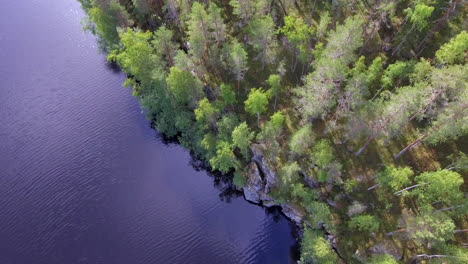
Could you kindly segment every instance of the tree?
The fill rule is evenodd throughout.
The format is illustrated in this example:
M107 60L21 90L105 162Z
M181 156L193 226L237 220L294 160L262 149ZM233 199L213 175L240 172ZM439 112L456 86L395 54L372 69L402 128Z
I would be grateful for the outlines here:
M89 18L85 27L91 31L91 32L99 37L99 46L106 51L110 51L118 47L119 39L118 28L126 28L129 23L128 13L126 11L117 1L113 0L101 2L92 2L93 7L88 10ZM91 3L86 6L91 8Z
M313 28L307 25L302 18L296 15L290 15L284 17L284 26L279 29L279 33L284 34L288 40L292 45L294 57L298 57L301 62L305 64L309 62L310 58L310 54L309 50L311 43L311 39L314 32ZM294 71L295 67L297 61L292 62L291 70Z
M383 254L381 255L377 255L373 256L366 261L366 263L371 264L398 264L398 263L393 256L387 254Z
M303 238L301 244L301 256L299 264L318 263L323 264L333 264L338 263L338 257L333 251L328 242L316 231L314 231L309 228L305 228Z
M306 154L306 153L312 144L314 139L314 135L312 130L312 126L311 124L307 124L295 132L292 136L289 145L290 150L295 153L301 155Z
M232 105L236 103L237 101L236 95L231 86L223 83L220 87L221 92L221 96L223 100L224 105Z
M286 164L287 165L282 166L279 172L280 177L282 182L284 185L288 185L292 183L297 178L298 174L301 170L297 162L295 160L294 162Z
M262 62L262 71L266 64L270 64L275 58L276 45L275 38L276 32L273 20L269 15L254 18L249 24L248 29L249 37L249 41L255 51L259 54L257 58Z
M464 195L460 188L464 181L460 174L456 172L448 170L441 170L437 171L431 172L426 172L419 175L415 178L417 182L420 186L411 192L416 195L421 203L426 204L437 202L441 201L447 204L451 204L456 203L462 200Z
M215 114L218 112L216 108L211 104L207 98L204 98L198 102L198 106L194 111L196 119L196 120L200 122L205 126L209 123L213 124L214 127L214 122Z
M267 109L268 101L269 97L269 93L264 91L260 87L259 89L255 88L252 88L250 92L246 101L244 102L245 106L245 110L249 113L253 115L257 115L257 122L259 125L260 119L260 114L266 111Z
M406 219L406 230L410 237L418 243L427 245L431 243L438 242L443 242L448 240L453 237L453 233L455 226L452 220L446 215L442 213L429 213L425 212L420 215L412 217Z
M133 76L128 79L127 83L132 84L135 96L144 94L146 90L150 89L150 86L154 79L153 77L156 71L161 71L160 68L157 57L154 53L154 50L149 41L152 37L152 33L148 31L144 32L139 30L128 29L120 32L121 49L114 49L107 57L109 61L117 62L125 71Z
M242 46L238 41L234 39L228 47L228 66L230 71L234 76L234 77L237 82L237 92L239 96L240 82L244 79L244 75L247 69L248 57L247 53Z
M383 171L377 174L377 179L379 183L385 187L389 187L395 192L399 190L405 186L410 183L411 179L410 178L415 174L410 167L406 167L398 168L392 165L390 165L385 167Z
M153 47L155 52L159 57L160 59L164 59L169 67L173 67L175 63L174 59L176 52L176 45L172 39L173 37L173 33L171 30L167 29L165 25L160 27L154 33L154 38L152 42Z
M245 159L249 159L249 149L253 139L255 138L255 133L251 131L246 122L243 122L234 129L232 133L233 145L239 148L241 152Z
M279 75L273 74L271 75L270 75L266 82L270 87L271 94L275 97L274 105L274 109L276 110L277 100L278 95L280 94L281 88L281 79Z
M230 171L231 169L239 167L238 166L238 162L232 150L232 146L227 142L223 141L221 141L217 143L216 148L216 156L210 159L209 162L213 169L218 170L221 172L226 173Z
M346 78L347 65L355 60L355 50L362 45L362 19L355 17L346 18L345 24L337 26L336 30L331 32L328 38L328 42L324 50L320 52L320 57L314 64L315 70L306 76L304 86L297 89L296 93L299 97L297 103L304 120L320 117L324 118L336 104L339 85L344 82Z
M411 23L411 27L404 36L398 45L391 54L393 55L397 53L410 34L416 29L419 31L423 30L428 26L429 22L428 22L434 10L434 7L423 4L416 4L414 9L408 8L403 11L407 14L407 18Z
M231 0L229 3L233 9L233 14L237 16L241 20L240 25L241 26L242 26L249 23L252 17L256 16L260 16L266 13L268 4L266 0L251 1L249 0Z
M171 67L170 72L167 78L167 82L170 90L178 102L182 104L192 104L201 96L202 92L202 86L201 82L197 79L189 72L181 70L176 67Z
M467 59L465 55L468 49L468 34L466 31L462 31L462 32L441 47L436 53L436 58L442 63L450 64L465 63Z
M331 213L330 209L327 204L326 204L322 202L315 201L307 203L306 202L305 206L309 214L308 216L308 220L309 220L312 227L318 229L324 228L329 232L334 232L335 228L333 224L332 223Z
M370 233L378 231L380 226L380 223L377 217L371 215L365 214L366 215L361 215L352 217L348 224L349 228L357 231L368 232Z

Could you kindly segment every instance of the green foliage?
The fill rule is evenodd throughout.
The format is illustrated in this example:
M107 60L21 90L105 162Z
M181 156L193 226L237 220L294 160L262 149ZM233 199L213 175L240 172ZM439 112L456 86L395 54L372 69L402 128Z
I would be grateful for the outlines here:
M248 55L241 44L235 39L234 39L228 47L227 54L228 52L228 62L227 67L229 71L233 74L235 78L238 82L244 79L244 76L245 72L248 68L247 64L248 62Z
M239 125L233 130L232 135L233 145L239 148L241 152L245 159L248 159L250 155L249 154L249 149L253 139L255 138L255 133L251 131L246 122L244 122Z
M154 32L154 38L152 42L153 47L155 52L161 60L165 60L169 67L174 66L175 62L174 59L176 52L176 45L173 41L173 32L167 28L163 24L158 30Z
M232 105L236 103L237 101L236 95L231 85L225 84L223 83L220 87L221 92L221 96L223 100L224 105Z
M412 193L416 195L421 203L428 204L433 202L437 202L441 201L447 204L451 204L461 200L464 196L460 189L464 181L460 174L456 172L448 170L440 170L438 171L430 172L426 172L416 176L416 180L421 186L415 189Z
M284 26L279 29L279 33L284 34L286 37L298 51L299 55L299 59L304 63L306 63L308 59L309 53L308 51L310 43L311 38L314 32L313 28L307 25L302 18L295 15L284 16Z
M356 231L368 232L370 233L378 231L380 226L380 223L377 217L370 215L360 215L352 217L348 224L350 229L352 229Z
M297 162L292 162L282 166L279 172L280 177L283 184L287 185L295 181L301 169L300 168Z
M301 244L301 257L298 263L303 264L315 263L326 264L333 264L338 263L338 257L333 251L328 242L323 238L319 232L312 230L308 228L305 228L304 233Z
M144 32L139 30L128 29L125 31L120 31L120 40L122 48L113 50L108 56L108 60L117 62L125 71L134 76L134 79L140 81L140 87L143 89L148 89L148 87L152 81L154 72L159 70L158 62L153 52L153 48L149 42L153 34L148 31ZM134 90L137 95L142 93L140 92L135 85Z
M414 217L410 218L406 220L406 228L408 233L415 241L420 243L425 244L433 242L443 242L448 240L453 237L453 233L455 226L452 219L442 213L422 213L424 214Z
M200 100L198 104L198 106L194 111L197 122L198 121L205 125L209 124L207 123L214 120L214 116L217 112L217 109L211 104L207 98L203 98L205 99Z
M275 38L276 32L272 17L268 15L264 16L255 18L249 23L247 30L249 35L249 41L253 48L258 54L257 59L261 61L262 65L262 68L264 68L266 64L272 63L275 58L275 51L276 45Z
M318 229L324 227L327 231L334 232L335 228L333 224L332 225L331 213L330 209L327 204L326 204L322 202L315 201L308 203L305 205L308 213L309 213L308 218L312 227Z
M440 62L448 64L466 63L467 58L466 57L466 53L468 50L468 32L463 31L453 38L447 43L442 46L436 53L436 57Z
M323 168L324 167L328 166L335 158L334 152L330 141L326 139L323 139L314 144L313 148L312 155L314 161L318 166Z
M411 23L420 31L427 27L430 18L433 11L434 11L434 7L425 5L426 4L417 4L413 10L409 8L404 11L408 13L407 14Z
M213 169L218 170L221 172L226 173L230 171L230 170L238 167L238 162L232 150L232 146L227 142L223 141L221 141L217 143L216 148L216 156L210 159L209 162Z
M117 47L119 43L119 39L118 28L127 26L128 20L128 15L126 11L118 2L114 0L110 0L107 5L103 4L97 4L93 1L94 2L88 2L84 5L88 10L89 20L86 26L87 29L91 30L91 32L99 37L100 41L101 48L107 51L112 50Z
M398 168L392 165L390 165L385 167L383 171L377 174L377 179L380 184L386 187L390 187L393 192L395 192L401 189L405 186L409 184L414 173L411 168L407 167Z
M380 255L377 255L370 258L366 261L366 263L371 264L398 264L398 263L395 259L395 258L390 255L384 254Z
M257 135L257 139L265 141L272 143L281 133L282 132L285 120L284 114L280 111L276 111L270 118L270 120L265 123L262 128L261 132Z
M309 149L312 144L314 139L314 135L312 130L312 126L311 124L307 124L295 132L291 138L289 145L290 150L295 153L300 155L305 154L309 151Z
M202 93L202 86L201 82L197 79L189 72L181 70L176 67L171 67L170 72L167 78L167 82L170 90L178 102L182 104L186 104L195 103L196 99L200 97Z
M394 63L389 65L386 69L382 77L382 84L385 88L389 88L399 84L403 81L407 79L409 75L412 71L413 70L412 63L408 62L406 62L398 61Z
M253 115L257 115L259 121L259 115L267 110L267 107L270 94L262 89L252 88L249 94L247 99L244 103L246 112L247 112Z
M225 141L230 142L233 140L231 138L232 132L237 125L240 124L239 118L234 113L230 113L225 115L217 122L218 130L218 138Z
M362 19L358 17L348 17L343 25L337 26L336 30L331 32L328 37L328 43L322 51L319 44L315 47L321 51L315 54L316 60L314 63L315 70L306 76L304 86L296 91L299 100L297 102L299 109L304 119L320 117L324 118L337 103L337 91L339 87L337 83L343 82L346 78L347 66L356 59L355 50L362 45L363 41L361 36L362 32Z
M246 179L246 178L241 171L237 171L237 169L235 173L234 172L233 181L234 185L240 188L245 186L247 180Z

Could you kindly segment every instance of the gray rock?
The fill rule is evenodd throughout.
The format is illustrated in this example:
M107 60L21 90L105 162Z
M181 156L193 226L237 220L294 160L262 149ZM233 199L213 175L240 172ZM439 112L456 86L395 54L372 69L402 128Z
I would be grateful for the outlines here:
M265 183L265 188L264 190L267 195L270 191L270 189L276 185L277 180L273 164L264 154L267 150L264 144L253 144L251 148L251 150L253 154L252 159L257 165L260 171L263 176Z
M260 195L263 193L264 185L263 181L260 175L260 172L256 164L257 163L252 162L247 166L249 166L248 177L246 184L243 188L244 194L245 199L251 202L256 203L260 203L261 201Z
M302 226L302 221L304 217L305 216L303 212L298 210L295 208L291 206L286 204L282 204L281 206L282 208L282 212L292 221L299 226Z

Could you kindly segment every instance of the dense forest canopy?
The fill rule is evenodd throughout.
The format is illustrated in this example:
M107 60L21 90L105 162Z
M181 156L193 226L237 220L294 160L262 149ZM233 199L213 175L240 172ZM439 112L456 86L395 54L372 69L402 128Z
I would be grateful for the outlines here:
M253 145L262 150L276 178L266 192L278 203L287 205L302 213L303 232L300 263L454 263L468 263L466 178L468 170L468 65L468 5L462 0L333 0L329 1L287 0L228 0L206 1L182 0L79 0L87 14L86 27L98 36L101 47L108 53L108 59L119 64L128 76L125 83L141 101L155 127L167 136L174 138L214 170L233 175L233 182L239 189L249 184Z

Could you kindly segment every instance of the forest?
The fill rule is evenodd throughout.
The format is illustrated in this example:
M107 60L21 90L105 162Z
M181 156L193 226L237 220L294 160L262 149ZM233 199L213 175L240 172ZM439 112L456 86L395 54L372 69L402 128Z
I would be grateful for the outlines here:
M278 204L286 204L301 213L301 254L299 263L468 263L468 202L466 198L468 167L468 18L468 4L461 0L344 0L319 1L305 0L204 0L79 0L88 16L84 23L85 28L95 34L109 61L118 64L127 75L124 85L139 99L154 127L166 136L176 140L213 170L231 176L233 185L241 190L250 184L254 149L261 149L275 178L264 192Z

